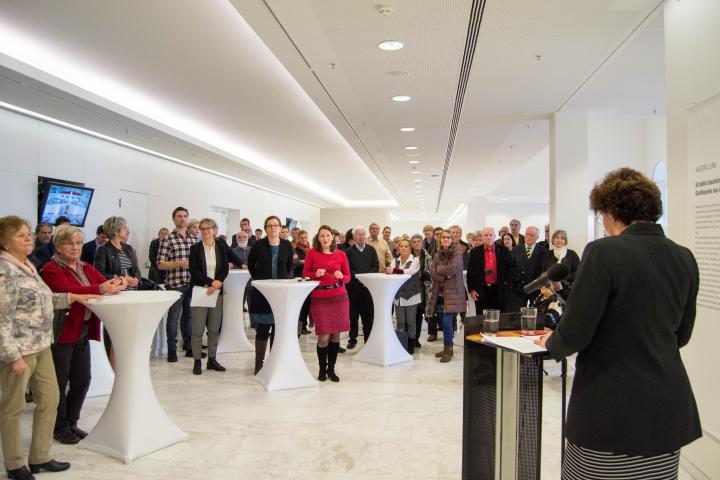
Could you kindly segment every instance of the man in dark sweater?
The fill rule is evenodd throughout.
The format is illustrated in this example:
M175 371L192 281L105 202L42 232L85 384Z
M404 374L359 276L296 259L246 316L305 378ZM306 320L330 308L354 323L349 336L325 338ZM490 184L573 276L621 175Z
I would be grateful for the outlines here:
M358 321L361 316L364 341L367 342L372 328L374 314L372 297L369 291L355 276L364 273L378 273L379 263L375 249L366 243L366 232L364 227L356 227L353 231L354 245L346 250L352 280L346 285L350 306L350 338L347 345L348 350L356 347L359 325Z

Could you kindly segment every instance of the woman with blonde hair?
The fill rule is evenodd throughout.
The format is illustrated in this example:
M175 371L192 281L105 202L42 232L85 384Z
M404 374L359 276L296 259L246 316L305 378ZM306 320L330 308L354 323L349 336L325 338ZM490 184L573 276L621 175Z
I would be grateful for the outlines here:
M441 234L438 248L433 255L429 271L433 284L431 295L428 301L427 310L427 315L440 315L443 333L443 341L444 347L442 351L436 354L442 364L450 361L453 355L453 327L452 323L457 313L464 313L467 309L467 301L463 277L463 251L458 243L453 240L452 231L445 229Z
M59 398L59 394L50 346L53 339L53 325L54 309L67 309L75 302L84 303L98 295L79 295L71 293L54 294L42 279L28 257L33 250L33 240L29 222L16 216L0 217L0 392L0 440L2 447L4 464L9 478L19 480L34 479L33 473L43 470L56 472L70 469L70 463L57 461L51 458L50 451ZM26 410L25 395L29 385L32 390L35 404L30 451L28 457L29 469L25 466L22 444L21 419Z

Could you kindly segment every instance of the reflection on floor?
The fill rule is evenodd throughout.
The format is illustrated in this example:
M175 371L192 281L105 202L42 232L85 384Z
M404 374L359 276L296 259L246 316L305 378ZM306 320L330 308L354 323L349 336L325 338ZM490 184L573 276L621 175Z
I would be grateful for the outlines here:
M253 353L220 355L217 360L229 369L225 374L205 370L201 376L191 375L192 359L180 358L179 363L169 364L163 360L151 360L152 378L158 398L174 421L191 436L189 442L176 445L142 458L129 465L106 456L71 446L54 443L52 452L56 459L71 461L73 465L70 471L45 476L54 480L188 479L205 478L219 480L287 478L296 479L423 479L459 479L461 474L462 390L462 348L455 347L455 358L449 364L441 364L432 356L442 348L441 342L423 343L413 363L386 368L352 362L352 350L340 355L337 370L342 382L336 384L328 381L317 388L266 393L252 377ZM542 479L560 479L560 390L559 365L547 361L544 389ZM81 428L91 430L101 414L108 397L87 399L80 423ZM307 365L316 376L315 336L302 336L301 343ZM24 419L23 430L26 450L29 442L32 411L29 407ZM686 473L680 479L691 479Z

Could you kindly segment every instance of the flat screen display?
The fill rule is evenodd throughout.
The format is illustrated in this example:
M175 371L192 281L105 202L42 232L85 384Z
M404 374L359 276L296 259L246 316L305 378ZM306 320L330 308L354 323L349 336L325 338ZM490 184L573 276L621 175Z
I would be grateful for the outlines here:
M72 225L80 227L84 226L93 195L94 189L57 183L48 182L40 210L39 222L45 222L55 225L57 217L61 216L65 216L69 218Z

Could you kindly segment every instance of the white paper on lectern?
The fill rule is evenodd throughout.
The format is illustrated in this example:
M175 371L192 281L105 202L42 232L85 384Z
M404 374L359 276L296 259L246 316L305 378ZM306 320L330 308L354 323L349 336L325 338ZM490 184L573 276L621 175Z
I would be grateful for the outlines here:
M538 345L534 344L533 339L526 337L496 337L484 336L483 341L522 353L528 354L531 353L546 352L546 349Z
M214 291L211 295L207 295L207 288L203 287L195 286L192 291L191 307L207 307L214 308L216 307L219 294L219 289Z

